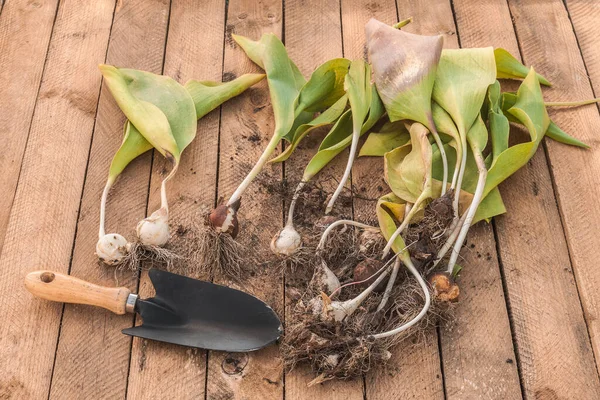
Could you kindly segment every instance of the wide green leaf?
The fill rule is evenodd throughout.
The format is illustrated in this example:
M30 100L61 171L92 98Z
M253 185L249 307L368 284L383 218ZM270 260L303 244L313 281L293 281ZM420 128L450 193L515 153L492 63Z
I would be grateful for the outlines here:
M584 148L589 148L588 145L565 132L553 122L551 120L545 135L550 138L559 142L566 144ZM504 92L502 95L502 110L507 118L512 122L519 123L521 122L512 115L507 111L515 104L517 97L516 93L508 92Z
M350 60L342 58L335 58L324 63L317 68L300 91L297 102L296 109L296 114L301 111L316 112L320 112L335 104L345 94L344 83L351 63Z
M505 49L501 48L496 48L494 51L494 55L496 63L497 74L496 75L498 79L524 79L529 72L529 68L525 66ZM551 86L551 83L545 79L541 74L536 74L540 83L547 86Z
M413 34L396 29L372 18L366 25L366 37L369 56L374 72L374 78L377 88L391 121L408 119L421 123L431 130L436 129L432 122L431 109L431 99L436 75L436 71L442 50L443 42L443 36L427 36Z
M475 121L480 111L489 85L493 84L496 79L496 69L493 48L456 49L447 49L443 50L437 70L433 92L433 99L438 104L452 117L461 135L465 135L468 130Z
M238 35L232 35L233 39L241 46L251 60L265 70L267 78L275 123L274 138L283 138L293 127L295 116L294 112L297 98L302 87L307 82L300 73L296 65L291 61L283 44L277 36L269 33L262 36L260 40L256 42Z
M489 89L487 98L488 100L488 117L492 147L492 165L495 163L501 153L507 149L509 145L509 140L510 126L508 120L502 111L500 103L501 99L500 85L497 80Z
M108 87L119 106L133 126L162 154L167 157L173 157L177 163L180 157L180 148L186 148L182 144L188 143L196 134L196 113L193 99L185 88L171 78L137 70L127 69L120 69L106 65L101 65L100 68Z
M369 112L372 94L370 79L371 75L371 70L368 64L361 60L354 60L351 64L347 75L345 76L344 87L346 91L352 112L353 128L353 132L360 132L364 122Z

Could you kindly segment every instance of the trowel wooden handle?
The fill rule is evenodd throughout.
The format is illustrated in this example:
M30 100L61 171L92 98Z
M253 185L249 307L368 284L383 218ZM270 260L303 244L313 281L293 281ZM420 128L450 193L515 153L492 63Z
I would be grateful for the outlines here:
M132 300L135 304L136 295L132 295L130 289L123 287L113 288L98 286L71 276L55 272L47 271L36 271L28 274L25 279L25 286L29 292L36 296L46 300L60 302L90 305L102 307L111 311L117 314L124 314L128 311L132 312L133 308L129 301Z

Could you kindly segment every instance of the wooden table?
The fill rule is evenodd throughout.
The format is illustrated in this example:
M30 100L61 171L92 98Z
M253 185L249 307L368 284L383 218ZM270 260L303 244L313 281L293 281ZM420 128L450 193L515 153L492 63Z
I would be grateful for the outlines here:
M22 286L26 272L46 267L109 286L115 284L112 270L97 265L95 254L99 201L110 159L120 143L123 117L103 84L97 67L101 62L167 74L182 82L191 78L221 80L258 70L231 40L231 32L257 39L265 31L282 36L290 54L305 75L322 62L333 57L361 58L365 55L363 26L371 16L388 23L414 16L406 31L445 35L445 47L503 46L556 84L544 93L549 101L591 98L600 91L600 5L590 0L438 0L422 1L286 0L209 0L201 1L181 0L8 0L0 7L0 172L0 399L231 399L489 399L600 399L600 384L595 358L600 355L600 276L595 252L599 250L600 194L600 117L597 106L550 112L556 124L593 147L586 151L547 141L530 163L500 188L509 213L474 229L464 252L461 299L453 323L440 326L434 334L396 351L389 366L362 379L305 388L312 375L302 368L284 376L276 347L247 355L229 355L160 344L123 336L119 331L135 323L133 316L117 316L91 307L54 304L34 299ZM170 188L172 219L185 224L200 220L201 205L212 206L218 197L230 195L265 145L274 123L264 82L200 121L198 138L186 152L182 168ZM167 169L163 159L146 153L131 165L111 194L107 225L122 233L158 206L160 181ZM257 220L257 214L277 216L256 221L262 244L277 231L283 204L255 188L245 197L244 220ZM284 314L284 286L280 275L258 270L252 291ZM380 160L358 159L352 177L354 186L377 197L381 183L371 178L381 169ZM315 148L305 148L284 167L271 169L271 174L294 176ZM147 275L119 274L120 282L145 295L152 294ZM372 217L373 205L357 199L350 210L358 220ZM258 144L244 138L254 134L262 137ZM345 159L333 166L341 174Z

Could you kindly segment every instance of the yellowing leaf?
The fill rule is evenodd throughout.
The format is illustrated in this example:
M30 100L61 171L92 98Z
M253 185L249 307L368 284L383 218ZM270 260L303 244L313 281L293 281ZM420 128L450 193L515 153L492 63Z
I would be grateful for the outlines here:
M443 42L442 36L425 36L408 33L394 28L372 18L366 25L366 36L369 58L373 66L374 78L378 91L391 121L408 119L421 123L431 130L435 129L432 122L431 109L431 99L437 67L442 50Z
M193 100L185 88L170 78L142 71L127 69L120 69L106 65L101 65L100 69L107 85L117 103L132 124L160 153L167 157L171 156L178 162L180 155L179 142L183 143L194 137L196 130L196 114Z
M496 70L493 48L456 49L443 49L438 67L433 90L433 98L453 119L461 135L465 135L479 114L489 85L493 84L496 79Z

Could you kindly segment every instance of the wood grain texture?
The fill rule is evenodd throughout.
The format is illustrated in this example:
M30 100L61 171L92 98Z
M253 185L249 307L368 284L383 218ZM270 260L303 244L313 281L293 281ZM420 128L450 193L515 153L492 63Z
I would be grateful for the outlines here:
M134 317L130 315L123 317L112 315L102 310L74 305L66 305L64 313L52 381L51 398L74 398L85 395L109 398L123 398L126 392L131 348L131 338L121 334L121 330L132 326ZM121 144L125 118L105 85L101 91L80 213L71 269L71 274L95 283L108 286L125 285L135 292L137 288L137 276L130 271L122 271L115 276L114 268L99 264L95 251L98 233L100 199L107 177L109 166L114 154ZM115 66L140 69L161 74L169 7L169 2L162 0L144 1L134 0L118 4L115 11L106 62ZM135 240L134 226L145 216L152 152L148 152L137 159L125 170L111 191L108 200L106 224L108 231L122 234L130 241Z
M72 303L102 307L119 315L125 314L126 310L126 303L131 290L124 287L107 287L94 284L69 275L59 273L46 270L30 272L25 278L25 286L30 293L37 297L50 301L65 303Z
M115 3L111 0L88 3L68 0L60 3L44 73L21 170L21 174L7 230L7 237L0 260L0 267L5 275L0 284L0 363L5 373L0 379L0 397L11 398L47 398L63 305L38 300L28 294L23 287L23 278L27 272L46 267L65 274L69 267L81 196L101 81L97 67L105 58Z
M203 222L203 214L214 202L218 149L219 121L219 109L200 119L196 138L184 152L178 172L168 185L169 215L172 238L171 243L185 259L176 264L176 272L197 278L208 279L194 270L194 254L185 252L197 226ZM178 0L172 2L168 36L164 65L164 74L172 77L181 83L191 79L220 81L222 76L223 44L225 0L214 0L206 2L200 8L194 1ZM131 359L128 392L128 399L196 399L205 397L206 351L134 338ZM170 168L164 158L155 153L149 198L148 215L160 207L160 185ZM145 271L141 277L139 293L144 297L152 296L155 292Z
M587 227L594 222L599 210L595 207L589 221L587 211L579 216L573 214L575 209L568 206L573 200L565 190L557 190L561 198L560 206L564 221L573 265L576 271L578 286L580 290L589 330L597 361L600 354L600 326L597 320L597 316L600 311L600 298L594 290L594 285L598 284L598 278L593 272L595 260L589 252L588 244L594 246L595 238L590 238L586 226L577 226L585 216ZM600 10L597 3L576 0L564 2L567 7L588 76L592 86L592 91L596 97L600 91L600 52L598 48L598 28L600 21ZM589 96L590 91L585 88L585 81L579 72L573 76L585 89L582 93L574 93L566 90L562 97L571 99L581 95ZM597 158L598 142L597 129L592 129L588 131L593 137L590 144L596 152L585 155L591 160ZM586 184L595 185L597 180L593 173L598 168L598 164L594 163L589 171L589 177L581 177ZM592 105L584 113L573 115L572 120L594 114ZM564 181L565 177L554 173L557 183ZM548 151L555 155L556 147L552 146ZM556 155L550 160L555 166ZM572 52L576 64L576 53ZM572 125L576 130L578 125ZM566 43L573 43L572 39ZM580 132L573 132L578 136ZM589 190L594 190L592 185ZM565 85L564 90L569 86ZM595 181L590 181L590 177Z
M483 222L470 229L467 247L463 248L460 262L463 268L458 282L461 288L459 303L453 312L452 318L441 325L440 334L446 397L450 399L468 399L472 398L507 399L522 398L506 303L503 290L493 229L490 225ZM485 26L493 23L485 20L509 11L500 9L501 3L485 1L453 2L457 25L455 27L451 5L447 0L434 5L426 2L413 2L410 6L398 3L401 15L412 15L415 21L404 29L421 34L442 34L446 48L458 48L460 39L461 47L480 47L492 45L506 47L517 43L510 36L497 34L495 26L486 30Z
M342 57L342 37L340 15L340 5L338 0L309 0L302 2L285 2L285 44L289 54L306 78L321 64L333 58ZM307 384L317 375L307 367L298 367L285 376L285 399L316 399L326 397L330 399L363 400L363 382L361 378L350 381L331 381L324 384L307 387ZM317 150L329 127L312 133L298 146L289 160L285 162L285 179L294 185L301 179L304 169ZM334 192L346 166L348 152L344 152L313 179L312 183L321 187L328 193ZM339 199L334 210L335 214L351 218L352 212L351 205L346 205ZM286 317L290 315L294 300L286 297ZM307 234L300 226L296 227L307 241ZM311 41L306 40L306 31L311 31ZM324 211L324 204L322 204L321 215ZM284 205L289 208L289 200Z
M255 163L273 134L274 124L266 82L262 82L230 102L222 111L220 142L218 196L227 199L234 191ZM281 399L283 395L283 370L277 347L273 345L256 352L241 354L209 352L207 399ZM224 58L224 75L239 76L244 73L261 71L247 57L231 37L232 32L258 41L263 33L274 33L281 37L283 16L282 1L268 0L257 2L250 0L230 0L227 16ZM282 207L280 197L267 194L256 180L243 195L238 216L241 227L237 240L248 248L258 249L260 261L268 261L272 255L268 244L281 225ZM253 271L254 276L244 281L244 289L271 305L279 316L283 318L283 279L279 272L275 273L272 269L263 267ZM281 180L281 166L266 166L260 176L273 184ZM215 282L233 285L221 276L215 276Z
M417 398L440 399L444 397L436 332L432 331L430 335L414 343L402 343L392 351L393 355L387 367L378 369L366 376L366 399ZM389 24L397 22L396 4L392 1L366 2L342 1L342 18L344 49L345 56L351 59L366 58L366 52L364 34L364 26L372 17ZM383 162L381 158L365 157L357 159L353 168L352 183L355 191L369 198L377 198L390 191L383 180ZM354 204L355 220L376 224L375 202L356 198Z
M532 160L500 188L509 212L496 220L497 232L518 356L524 393L528 397L594 398L598 396L598 379L574 280L571 274L571 266L546 160L541 148ZM532 65L558 86L564 85L564 77L553 74L557 64L545 70L539 60L526 57L528 51L532 54L546 52L551 59L559 59L563 45L549 43L557 36L556 15L548 9L549 2L535 2L535 10L530 9L533 3L511 5L512 18L504 3L493 9L488 5L475 14L473 10L467 10L466 1L462 18L457 6L457 20L473 25L471 37L478 42L487 37L486 43L506 47L512 54L518 54L515 38L511 33L511 25L515 24L520 47L526 64ZM535 31L536 43L521 34L525 31ZM523 12L536 16L526 20L516 15ZM545 89L544 94L548 99L556 89ZM568 152L574 149L561 144L560 149ZM562 126L577 136L578 131ZM561 165L561 171L568 169L567 165ZM462 40L461 22L459 22L459 31ZM577 157L584 158L581 150Z
M11 2L5 7L0 6L0 95L0 135L3 139L3 150L0 156L0 190L3 194L0 198L0 252L3 244L19 176L22 160L30 130L31 122L44 67L58 2L50 0L42 2Z

